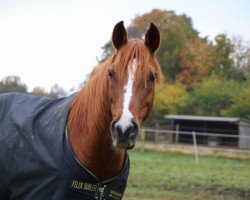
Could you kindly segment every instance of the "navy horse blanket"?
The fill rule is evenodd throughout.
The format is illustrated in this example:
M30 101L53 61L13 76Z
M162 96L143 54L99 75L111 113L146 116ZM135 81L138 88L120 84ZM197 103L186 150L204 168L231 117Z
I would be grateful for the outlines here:
M78 200L82 199L87 200L102 199L109 200L116 200L121 199L125 189L129 172L129 158L127 156L125 165L120 175L108 181L101 182L87 169L77 161L66 134L66 125L71 103L75 95L64 98L54 100L42 97L36 97L27 94L13 93L0 94L0 200Z

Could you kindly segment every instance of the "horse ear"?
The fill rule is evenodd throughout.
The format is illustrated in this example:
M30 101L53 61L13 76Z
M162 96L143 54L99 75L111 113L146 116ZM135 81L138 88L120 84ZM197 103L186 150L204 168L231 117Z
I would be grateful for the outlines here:
M155 53L158 48L160 44L160 33L157 27L152 23L151 22L150 26L145 35L145 44L150 51L151 53Z
M116 24L113 30L112 39L112 41L114 46L117 50L121 48L122 46L126 44L128 40L127 39L127 33L122 20L121 22L120 20L120 22Z

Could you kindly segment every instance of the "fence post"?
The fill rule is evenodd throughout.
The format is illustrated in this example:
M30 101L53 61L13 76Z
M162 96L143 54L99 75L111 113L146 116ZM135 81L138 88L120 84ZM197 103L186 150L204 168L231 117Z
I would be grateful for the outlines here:
M179 124L176 124L175 129L175 143L178 144L179 138Z
M198 163L198 152L197 143L195 131L192 132L193 138L194 149L195 155L195 161L197 165Z
M141 140L142 146L141 151L144 152L145 150L145 146L146 138L145 140L146 135L145 137L146 132L145 134L145 128L142 128L140 132L141 132Z
M156 122L156 127L155 138L155 142L159 142L159 133L160 132L156 131L160 129L160 126L158 122Z

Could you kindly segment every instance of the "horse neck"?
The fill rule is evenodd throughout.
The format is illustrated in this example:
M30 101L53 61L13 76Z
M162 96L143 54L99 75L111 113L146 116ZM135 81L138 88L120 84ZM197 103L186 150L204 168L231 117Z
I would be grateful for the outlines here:
M119 174L123 167L125 159L125 152L115 150L112 144L112 140L110 130L111 119L112 120L109 103L108 90L108 80L100 76L96 75L95 77L91 78L82 90L76 96L71 106L68 122L68 129L70 141L75 154L79 161L89 170L101 180L105 180L113 177Z

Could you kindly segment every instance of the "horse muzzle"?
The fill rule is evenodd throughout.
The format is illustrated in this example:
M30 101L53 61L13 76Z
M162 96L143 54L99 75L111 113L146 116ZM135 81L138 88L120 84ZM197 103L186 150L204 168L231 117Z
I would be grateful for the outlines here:
M136 143L137 138L138 134L138 125L134 122L131 121L130 123L125 126L123 126L116 121L113 121L111 125L111 129L113 144L115 148L120 149L133 149Z

